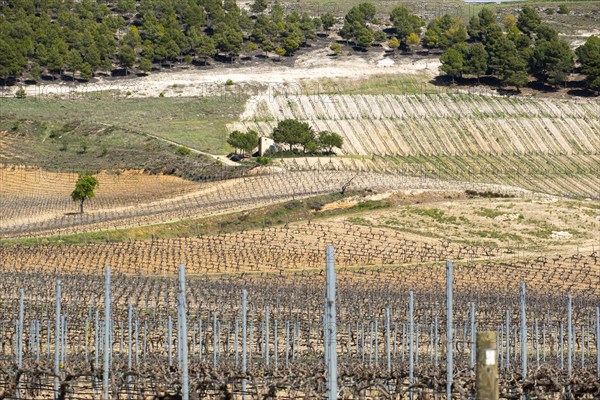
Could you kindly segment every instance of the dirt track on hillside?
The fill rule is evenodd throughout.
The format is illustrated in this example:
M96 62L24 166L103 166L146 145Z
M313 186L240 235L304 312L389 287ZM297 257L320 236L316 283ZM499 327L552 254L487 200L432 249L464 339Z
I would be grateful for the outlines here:
M199 97L224 93L226 80L230 80L237 84L247 84L273 88L277 90L299 90L301 81L329 78L362 78L373 75L424 74L433 77L438 74L439 61L432 59L424 59L416 60L409 57L393 58L385 57L383 52L372 51L368 56L345 56L331 57L329 49L316 49L297 57L292 66L285 65L270 61L248 65L235 65L216 68L179 70L153 73L149 76L126 79L99 78L97 82L82 84L73 84L64 82L25 87L28 96L62 95L66 96L103 91L116 91L132 97L158 97L161 93L166 97Z

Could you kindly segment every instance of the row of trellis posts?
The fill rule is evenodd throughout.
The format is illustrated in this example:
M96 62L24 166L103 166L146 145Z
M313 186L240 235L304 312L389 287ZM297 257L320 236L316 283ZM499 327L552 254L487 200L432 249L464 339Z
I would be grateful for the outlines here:
M328 400L337 399L338 394L336 300L336 278L333 246L326 246L326 278L323 321L324 345L324 360L327 372L327 396ZM182 395L183 400L189 400L188 349L188 333L185 266L180 265L178 278L177 313L177 354L181 373ZM447 260L446 265L447 349L446 354L447 379L446 384L446 393L448 399L452 394L453 374L453 267L453 263ZM56 281L56 317L54 367L55 378L54 385L55 399L59 392L59 376L61 365L61 347L63 343L62 333L65 322L61 320L61 301L62 293L61 280ZM528 369L527 344L526 306L525 283L520 284L520 306L521 322L520 327L522 371L522 376L526 378ZM409 294L409 324L408 328L409 342L409 383L414 384L415 343L414 304L414 294L411 290ZM108 400L111 356L111 329L105 329L103 344L103 399ZM241 365L243 374L247 373L247 291L242 289L241 316L242 340ZM22 368L23 353L24 293L21 288L20 293L17 327L16 355L18 368ZM567 372L570 376L573 370L572 335L572 299L569 293L567 305ZM104 321L111 321L111 273L108 265L105 272L105 294ZM474 303L471 304L471 362L473 368L476 359L475 344ZM389 308L384 311L387 328L387 370L391 371L390 336L390 312ZM600 350L600 307L596 307L596 347ZM506 333L510 328L510 315L507 309L506 322ZM600 351L597 351L598 378L600 378ZM132 368L132 355L129 351L128 368ZM131 326L132 310L130 303L128 317ZM242 393L246 393L246 379L242 383ZM133 337L129 334L129 347ZM510 355L507 346L506 360ZM268 327L268 311L265 318ZM173 329L169 322L169 330Z

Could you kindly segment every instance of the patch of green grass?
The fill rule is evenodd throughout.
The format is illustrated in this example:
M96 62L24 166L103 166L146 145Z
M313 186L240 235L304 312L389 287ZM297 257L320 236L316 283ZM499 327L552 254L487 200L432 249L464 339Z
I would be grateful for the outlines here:
M504 212L487 208L483 208L476 212L476 216L477 215L484 217L493 219L496 217L504 214Z
M502 232L495 230L472 230L467 232L478 237L490 239L495 239L503 241L522 242L523 238L516 234Z
M367 211L380 209L389 207L390 205L388 202L384 201L365 200L367 201L362 201L351 207L352 210L361 211Z
M360 217L351 217L353 218L348 218L348 222L359 225L364 225L368 226L372 225L367 219Z
M102 129L155 135L166 138L188 147L215 154L226 154L231 150L226 143L227 130L225 125L236 120L245 107L246 95L227 95L199 98L136 98L112 97L105 93L85 95L77 99L35 98L20 99L4 98L0 99L0 120L9 121L31 121L54 126L69 123L75 126L91 126L98 130Z
M311 83L305 86L305 91L309 94L314 92L322 95L347 94L368 94L372 95L395 94L409 94L442 93L446 91L446 88L436 86L430 83L430 77L424 74L412 74L410 75L375 75L362 79L352 79L348 78L332 79L329 78L320 80L316 83Z
M428 209L414 208L409 211L414 214L431 218L437 222L440 223L458 224L459 219L454 216L446 216L444 211L436 208Z

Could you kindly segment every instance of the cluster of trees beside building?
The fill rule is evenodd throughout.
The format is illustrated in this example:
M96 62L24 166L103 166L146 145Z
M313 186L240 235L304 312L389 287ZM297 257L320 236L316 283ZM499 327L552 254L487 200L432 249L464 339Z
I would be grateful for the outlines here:
M274 52L280 55L291 55L303 45L314 39L320 30L328 29L336 22L332 14L325 14L318 18L312 18L306 13L291 12L284 16L284 8L276 3L267 8L266 0L255 0L249 12L239 7L234 0L16 0L0 2L0 78L19 77L25 73L27 78L38 80L43 73L58 75L67 73L86 79L92 77L96 71L109 71L117 66L127 69L134 67L150 72L153 66L178 62L203 62L218 55L233 60L244 51Z
M334 154L334 148L340 149L343 145L343 139L338 133L327 131L316 132L308 123L292 119L287 119L279 122L272 132L272 138L276 144L280 146L281 150L291 153L312 154ZM243 154L251 153L258 145L258 140L259 136L257 132L249 129L246 133L236 130L229 134L227 141L236 151L240 151ZM284 146L288 146L286 150Z

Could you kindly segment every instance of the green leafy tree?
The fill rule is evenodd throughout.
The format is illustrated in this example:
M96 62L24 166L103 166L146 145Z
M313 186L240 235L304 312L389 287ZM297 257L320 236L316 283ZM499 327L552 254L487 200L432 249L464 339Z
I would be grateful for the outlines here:
M200 35L198 46L195 50L196 54L204 59L204 65L206 65L208 58L214 57L217 53L216 45L214 41L210 36L206 35Z
M476 75L478 82L481 75L484 75L487 71L488 66L487 62L488 58L488 55L482 43L476 43L469 47L464 62L464 74Z
M255 13L261 13L267 9L268 5L266 0L256 0L252 3L251 7L251 11Z
M327 31L331 29L335 23L336 22L335 17L329 12L322 15L321 16L321 20L323 28Z
M265 54L265 56L269 54L268 53L273 51L275 50L275 46L273 42L271 40L267 39L266 39L260 43L259 46L261 49ZM285 49L284 52L285 54Z
M76 70L77 72L80 68L82 64L82 59L80 53L75 49L71 49L67 54L66 61L66 65L68 69L68 70L72 71L72 76L74 80Z
M375 7L370 3L362 3L351 8L344 18L344 24L339 33L346 41L353 39L359 47L366 48L370 46L373 40L373 31L367 25L368 22L372 22L375 16Z
M91 67L92 73L96 71L100 66L101 65L101 61L100 52L98 48L95 44L92 44L92 45L88 47L86 52L84 56L84 61Z
M525 68L520 68L515 69L511 69L507 71L505 75L503 76L501 81L503 85L508 86L514 86L520 93L520 88L524 87L528 82L528 76L527 72ZM525 61L518 65L525 65Z
M280 59L284 54L285 56L286 52L285 48L281 47L278 47L274 49L275 52L278 56Z
M85 201L94 197L94 192L98 185L98 181L93 175L87 174L80 174L78 179L76 182L74 191L71 193L71 197L74 202L79 202L80 209L80 213L84 213L84 203Z
M481 40L481 29L480 20L478 16L477 15L473 15L470 19L468 24L467 27L467 32L470 38L474 40Z
M452 82L454 83L455 78L462 76L464 69L464 63L463 52L456 45L450 48L440 57L441 67L440 67L442 71L452 78Z
M490 53L490 49L486 48L490 54L489 66L499 78L502 85L511 86L515 86L517 90L526 85L528 80L527 67L527 62L518 51L514 43L504 36L493 44L493 52Z
M243 42L243 34L239 26L231 26L223 22L217 25L214 32L213 38L218 49L228 54L232 60L240 54Z
M53 43L49 50L48 61L48 68L52 71L58 72L62 74L65 65L66 59L68 52L68 48L66 42L62 39L58 37Z
M296 35L291 35L284 38L283 39L281 43L281 47L285 50L285 54L288 55L292 55L295 51L299 49L301 42L298 36Z
M20 62L20 57L14 50L10 44L0 39L0 76L4 81L10 76L17 76L22 72L23 68L22 64Z
M421 28L425 25L425 21L421 18L413 14L404 6L398 6L393 9L390 15L390 20L393 24L396 35L401 42L405 42L407 37L412 33L419 35L421 32Z
M381 30L377 30L379 31L374 32L373 36L376 43L381 43L387 40L387 35Z
M361 27L355 32L355 36L356 44L360 47L365 48L370 47L373 41L374 37L372 30L366 27Z
M338 133L327 131L321 131L318 135L318 141L319 147L324 148L328 154L333 154L333 148L341 148L343 145L343 138Z
M40 79L42 73L42 69L40 65L36 62L33 62L29 70L30 75L32 79L36 81Z
M280 121L273 131L272 137L275 142L278 143L288 144L291 152L296 145L301 145L305 150L308 143L315 140L315 134L312 128L306 123L291 119L285 119L287 120Z
M80 75L82 79L89 80L92 76L92 69L89 63L85 62L84 61L81 65L80 70Z
M536 74L541 77L542 81L555 85L559 85L565 82L569 73L574 66L574 58L572 50L568 44L560 40L549 41L544 40L536 42L530 61L532 73Z
M496 14L494 10L489 7L483 7L478 14L478 18L480 29L483 29L490 26L490 25L495 23L496 19Z
M125 68L126 76L128 73L128 69L132 67L136 63L137 55L132 47L124 43L120 48L117 56L119 61L120 65Z
M517 28L522 32L528 35L530 35L535 32L538 27L541 23L541 18L537 12L533 7L529 6L524 6L519 13L516 24Z
M541 41L539 40L543 40L551 42L559 39L559 36L557 31L549 26L545 24L541 24L537 27L536 32L536 40Z
M531 39L528 35L522 34L516 26L512 26L508 31L506 37L513 42L520 53L527 52L531 45Z
M423 38L423 42L426 47L433 48L438 48L445 49L455 44L464 43L467 38L467 32L460 18L452 18L447 14L431 21L428 25L427 29Z
M127 45L134 49L136 49L140 48L142 44L142 40L139 32L137 28L138 27L133 26L129 28L128 32L124 35L122 39L122 43Z
M151 59L143 57L140 61L140 69L145 72L147 73L152 71L152 63Z
M247 132L243 132L236 130L230 133L227 140L227 143L237 150L241 150L244 154L247 153L251 153L258 145L258 134L255 130L250 130Z
M132 13L136 11L136 1L134 0L117 0L116 10L121 13Z
M581 72L586 75L586 79L587 87L600 95L600 37L596 36L591 36L586 40L585 44L576 49L576 54L578 59L581 64Z

